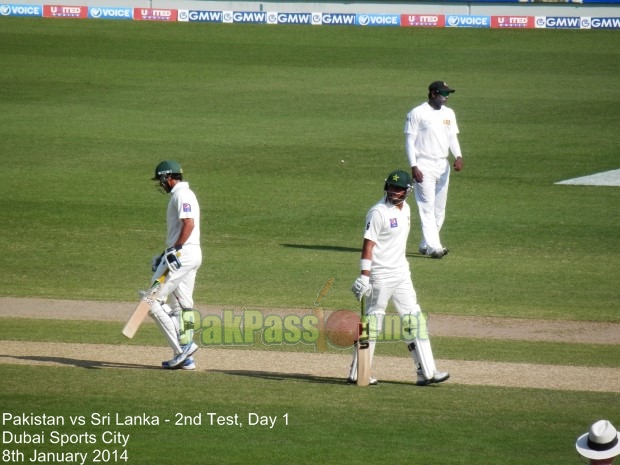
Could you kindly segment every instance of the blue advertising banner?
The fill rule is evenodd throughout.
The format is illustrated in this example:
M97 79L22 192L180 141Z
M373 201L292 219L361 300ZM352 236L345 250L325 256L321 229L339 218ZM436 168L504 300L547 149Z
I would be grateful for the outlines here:
M43 16L43 9L42 5L31 5L9 4L0 4L0 16Z
M388 14L358 14L356 19L356 23L361 26L400 26L400 14L394 14L390 15Z
M446 27L459 27L482 28L490 28L491 24L491 16L460 15L446 15Z
M107 7L90 7L88 13L88 17L92 19L116 19L129 20L133 19L133 8Z

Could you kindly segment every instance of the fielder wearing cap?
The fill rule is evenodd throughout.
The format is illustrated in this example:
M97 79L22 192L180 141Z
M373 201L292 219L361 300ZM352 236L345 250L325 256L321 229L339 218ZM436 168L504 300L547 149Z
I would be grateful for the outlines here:
M459 132L454 111L446 106L448 97L456 91L442 81L434 81L429 86L428 100L410 111L407 115L405 127L406 151L413 178L415 182L415 196L421 221L422 239L419 246L419 253L435 258L441 258L448 253L448 249L442 246L439 233L442 227L445 217L450 171L448 157L451 152L455 159L453 166L456 172L463 169L463 161L459 142L457 136Z
M590 428L588 432L580 436L576 442L576 448L578 453L583 457L590 459L590 464L603 465L609 465L613 463L615 457L620 456L620 434L612 424L606 420L601 420L594 423Z

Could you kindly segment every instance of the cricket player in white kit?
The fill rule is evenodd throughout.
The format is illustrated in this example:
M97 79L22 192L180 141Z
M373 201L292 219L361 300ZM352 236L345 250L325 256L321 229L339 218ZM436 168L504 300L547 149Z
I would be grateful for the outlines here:
M450 171L448 156L450 151L455 158L454 167L455 171L460 171L463 166L462 154L457 136L459 132L454 111L445 106L449 95L456 91L440 80L429 85L428 101L416 107L408 113L405 126L406 142L406 151L415 185L415 195L420 217L422 233L422 239L418 251L433 258L443 258L449 251L442 245L439 233L442 227L445 217Z
M413 181L408 172L403 170L396 170L389 174L384 185L385 197L371 208L367 214L360 266L361 273L353 285L352 290L358 301L367 294L366 312L369 322L369 346L371 367L377 338L382 331L386 309L390 300L398 312L404 325L410 330L405 341L413 359L417 376L416 384L421 385L443 382L449 378L449 374L437 371L426 326L426 320L418 304L415 290L413 286L409 264L406 258L406 247L410 226L410 209L406 199L413 187ZM353 383L357 381L357 352L355 349L348 382ZM371 377L369 384L377 384L377 380Z
M191 355L199 348L193 341L193 332L195 323L193 307L193 293L197 271L202 262L202 256L200 242L200 208L196 197L188 183L183 181L181 166L176 161L168 160L157 164L154 178L160 191L170 195L167 211L167 226L166 249L162 254L154 257L152 267L154 273L153 282L168 268L166 279L155 295L150 310L150 314L161 329L167 341L173 350L174 356L171 360L162 363L163 368L172 369L179 368L192 370L196 367Z

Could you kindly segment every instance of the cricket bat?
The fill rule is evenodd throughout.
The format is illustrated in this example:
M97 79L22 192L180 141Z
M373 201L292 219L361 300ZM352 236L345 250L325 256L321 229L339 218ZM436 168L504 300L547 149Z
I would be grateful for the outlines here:
M368 321L365 310L366 295L361 300L361 320L358 326L359 329L357 345L357 359L358 363L357 372L357 386L369 386L370 368L369 332L368 329Z
M168 269L165 269L161 276L154 281L150 288L141 298L135 309L129 318L122 330L122 334L128 338L133 338L138 330L143 321L150 309L153 297L158 288L163 284L168 273Z

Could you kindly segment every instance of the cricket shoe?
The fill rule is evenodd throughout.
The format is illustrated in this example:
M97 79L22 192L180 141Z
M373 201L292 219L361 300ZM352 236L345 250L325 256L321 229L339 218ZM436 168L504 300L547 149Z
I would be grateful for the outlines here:
M428 255L428 251L427 247L419 247L418 252L422 255Z
M443 382L449 379L450 375L448 372L440 372L436 371L431 379L426 379L420 369L417 373L417 378L416 385L420 386L424 386L432 384L439 383Z
M176 369L189 370L195 370L196 367L194 359L190 356L191 357L186 358L184 362L179 366L176 367ZM169 361L165 361L163 362L162 363L162 368L165 369L174 369L169 366Z
M168 366L172 369L179 368L185 361L189 357L198 350L198 346L193 342L182 347L183 351L168 362Z
M357 384L357 378L352 377L348 377L347 379L347 383L350 384ZM378 385L378 380L375 378L369 377L369 385L374 385L372 386Z
M449 250L446 248L441 248L433 251L429 254L431 258L437 259L441 259L443 257L448 254Z

